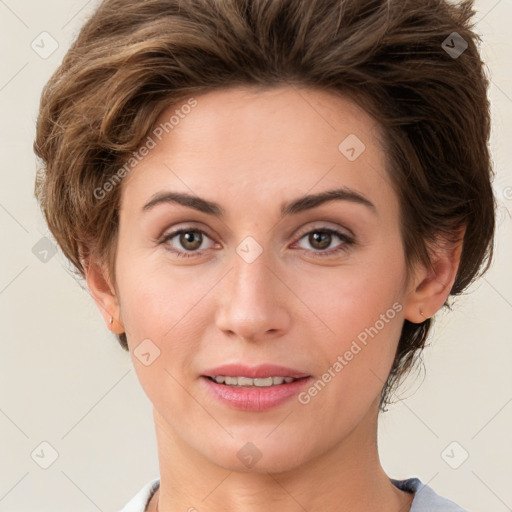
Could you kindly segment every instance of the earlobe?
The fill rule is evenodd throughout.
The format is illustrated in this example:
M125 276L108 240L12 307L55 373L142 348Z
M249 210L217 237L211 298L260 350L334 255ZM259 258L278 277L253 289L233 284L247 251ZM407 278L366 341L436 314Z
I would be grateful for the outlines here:
M417 267L414 280L411 285L404 306L404 317L412 323L422 323L436 313L444 304L450 292L456 277L462 251L465 226L458 231L458 240L455 244L445 241L437 246L435 250L431 252L432 268L421 264Z
M123 334L124 328L120 316L119 302L114 289L111 283L105 266L99 264L92 259L87 259L83 264L87 285L94 300L109 329L116 334Z

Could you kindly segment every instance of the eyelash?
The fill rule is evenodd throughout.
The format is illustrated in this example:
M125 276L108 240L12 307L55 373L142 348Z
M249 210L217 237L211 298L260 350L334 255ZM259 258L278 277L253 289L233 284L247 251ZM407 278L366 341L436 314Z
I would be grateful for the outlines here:
M322 258L348 251L355 242L353 238L339 231L329 228L319 227L321 228L315 228L301 235L298 240L299 241L307 235L314 233L325 233L334 235L341 239L343 243L338 248L329 250L312 250L312 256ZM162 244L183 233L190 233L188 232L200 233L210 238L206 232L200 229L193 227L188 227L174 231L164 236L159 243ZM186 258L195 257L205 251L180 251L166 247L166 249L170 251L180 258Z

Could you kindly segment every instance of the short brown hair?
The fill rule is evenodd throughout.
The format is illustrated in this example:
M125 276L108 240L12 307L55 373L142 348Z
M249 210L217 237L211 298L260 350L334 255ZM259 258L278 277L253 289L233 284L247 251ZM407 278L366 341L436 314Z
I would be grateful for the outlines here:
M120 186L99 201L93 192L122 166L143 141L164 109L186 97L231 86L271 87L288 84L322 89L349 97L375 118L384 131L389 174L400 202L402 235L408 272L414 262L430 263L428 248L438 234L453 238L457 228L466 226L459 268L450 295L457 295L488 268L492 259L496 207L491 184L492 170L488 145L490 122L487 80L477 46L481 39L472 29L473 1L467 0L455 5L442 0L214 0L105 0L87 21L42 93L34 150L43 163L38 170L35 191L52 234L81 277L85 277L83 261L93 254L106 262L114 287ZM392 391L411 368L424 347L431 323L430 318L419 324L405 320L391 372L381 395L380 409L384 410ZM129 350L125 333L117 336L122 347Z

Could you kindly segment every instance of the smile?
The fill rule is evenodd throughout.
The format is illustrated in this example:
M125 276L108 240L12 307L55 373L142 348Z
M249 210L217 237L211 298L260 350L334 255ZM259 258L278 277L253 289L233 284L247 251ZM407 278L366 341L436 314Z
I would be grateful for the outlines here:
M233 376L217 376L212 379L217 383L232 386L245 386L268 387L275 385L280 385L284 383L289 383L298 380L292 377L285 377L277 376L265 378L252 378L241 376L237 377Z

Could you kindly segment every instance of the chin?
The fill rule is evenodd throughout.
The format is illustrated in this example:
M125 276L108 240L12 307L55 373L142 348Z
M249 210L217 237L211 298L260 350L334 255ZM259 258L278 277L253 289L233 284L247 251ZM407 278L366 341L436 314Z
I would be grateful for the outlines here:
M304 437L295 439L290 436L285 444L281 439L271 439L272 435L268 436L269 430L265 429L264 433L247 436L236 436L225 443L219 444L217 438L217 443L206 448L202 455L212 463L232 472L262 474L288 472L303 464L308 457L309 450L304 445Z

